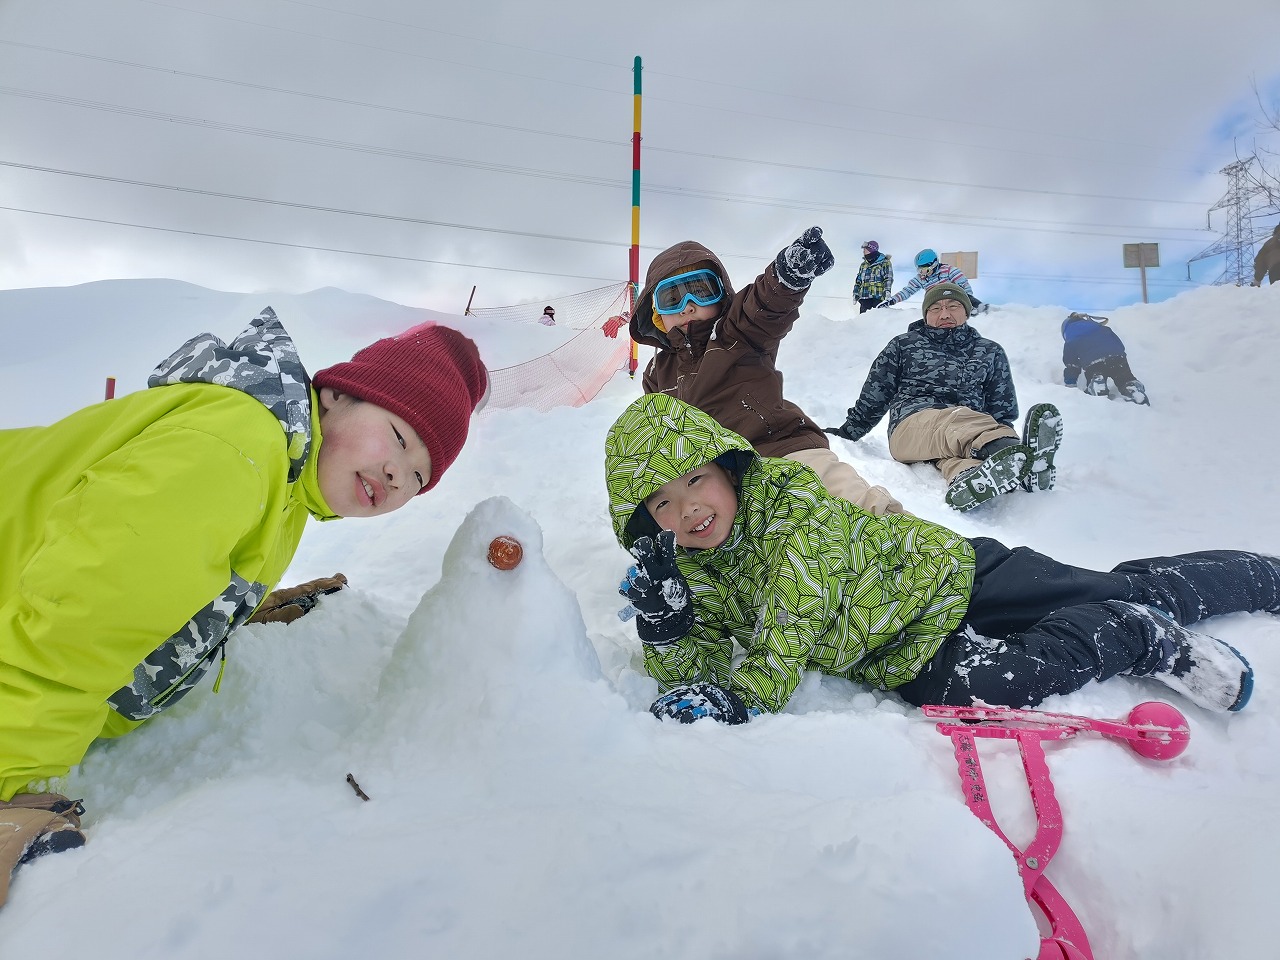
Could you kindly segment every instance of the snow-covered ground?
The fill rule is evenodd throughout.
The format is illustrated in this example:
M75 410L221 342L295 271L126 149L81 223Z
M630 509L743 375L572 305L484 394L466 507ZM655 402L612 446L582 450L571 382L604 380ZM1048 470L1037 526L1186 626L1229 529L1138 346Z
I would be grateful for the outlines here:
M206 683L147 729L92 751L65 788L87 804L87 847L22 868L0 918L0 956L100 958L350 957L529 958L893 958L1001 960L1036 956L1038 935L1009 850L964 807L950 741L896 698L812 674L783 713L741 727L660 725L645 711L657 688L640 670L634 627L618 620L617 583L629 559L611 538L603 480L602 437L640 386L620 373L590 405L545 413L499 412L478 419L470 445L436 489L391 517L312 526L285 582L344 571L352 585L297 623L246 628L235 637L219 695ZM890 462L883 428L836 451L922 516L1098 569L1135 557L1221 547L1280 552L1277 434L1280 288L1210 288L1110 314L1153 401L1150 409L1089 397L1061 386L1061 307L1002 306L974 323L1008 350L1022 406L1051 399L1066 418L1058 489L1047 496L1017 494L969 516L947 510L936 470ZM1230 719L1201 712L1153 683L1120 678L1047 703L1046 709L1117 718L1143 700L1169 697L1191 722L1191 747L1171 763L1147 762L1112 742L1086 736L1047 747L1066 837L1047 874L1083 920L1099 959L1271 956L1275 864L1280 861L1280 622L1266 615L1236 615L1209 626L1251 658L1258 680L1249 708ZM230 337L265 304L274 306L312 369L339 360L366 341L437 315L331 289L301 295L217 293L171 281L118 281L67 288L0 291L0 427L48 422L100 397L105 375L120 377L119 393L140 387L151 365L201 329ZM839 424L880 347L918 315L919 301L858 317L807 310L780 353L789 395L821 423ZM1014 747L983 743L994 808L1015 841L1027 842L1035 822ZM543 353L573 331L454 318L496 367ZM488 541L505 532L524 542L525 562L505 573L484 562ZM362 802L345 779L350 772L371 799Z

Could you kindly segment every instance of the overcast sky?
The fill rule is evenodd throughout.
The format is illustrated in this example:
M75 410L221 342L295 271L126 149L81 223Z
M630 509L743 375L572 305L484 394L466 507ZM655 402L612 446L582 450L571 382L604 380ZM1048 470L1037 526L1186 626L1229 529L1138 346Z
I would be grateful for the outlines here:
M547 299L626 278L630 238L633 59L643 58L641 271L660 248L694 238L721 254L738 286L750 280L780 247L815 222L823 226L839 262L809 298L828 316L843 317L862 240L875 239L894 256L900 287L919 248L979 251L977 292L983 299L1099 309L1140 299L1139 272L1120 265L1123 242L1159 241L1163 268L1148 273L1153 301L1188 289L1186 261L1217 239L1205 216L1228 188L1220 168L1253 148L1260 116L1250 83L1280 100L1280 4L1273 0L1170 3L1165 0L933 3L682 0L441 3L417 0L0 0L0 288L64 285L106 278L169 277L230 291L302 291L330 285L417 306L461 312L474 284L479 307ZM1196 282L1214 280L1222 258L1193 265Z

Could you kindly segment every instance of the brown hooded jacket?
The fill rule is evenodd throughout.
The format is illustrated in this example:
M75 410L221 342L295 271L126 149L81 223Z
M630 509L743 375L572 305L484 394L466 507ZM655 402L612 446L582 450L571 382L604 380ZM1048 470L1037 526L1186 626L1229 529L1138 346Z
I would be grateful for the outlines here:
M735 293L723 264L708 248L689 240L666 249L652 260L629 328L634 341L658 348L642 376L645 393L664 393L697 407L728 429L748 439L762 456L781 457L799 450L830 447L825 434L799 407L783 398L783 377L775 365L779 343L797 321L806 290L792 290L781 283L772 264L752 283ZM698 322L663 333L653 322L653 290L662 279L700 267L714 268L724 287L726 306L716 320Z

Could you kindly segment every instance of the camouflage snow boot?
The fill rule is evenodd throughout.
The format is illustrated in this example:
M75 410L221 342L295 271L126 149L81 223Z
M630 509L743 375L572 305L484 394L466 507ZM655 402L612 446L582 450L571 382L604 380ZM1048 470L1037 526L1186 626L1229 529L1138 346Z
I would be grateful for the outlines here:
M1059 448L1063 435L1062 417L1058 409L1052 403L1039 403L1028 409L1023 432L1023 444L1031 451L1032 459L1023 483L1024 489L1030 492L1052 490L1056 480L1055 456Z
M1020 483L1024 483L1032 457L1031 452L1025 445L1015 443L997 451L979 464L964 471L953 478L948 487L945 499L947 504L958 511L966 512L983 503L1017 488Z

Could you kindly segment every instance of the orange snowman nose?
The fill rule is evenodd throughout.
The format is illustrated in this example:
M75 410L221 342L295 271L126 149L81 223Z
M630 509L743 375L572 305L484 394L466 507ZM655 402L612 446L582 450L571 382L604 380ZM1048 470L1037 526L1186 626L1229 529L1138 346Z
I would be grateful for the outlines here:
M504 534L493 539L488 548L487 557L489 563L499 570L509 571L513 569L521 562L523 555L523 549L520 543L514 538Z

